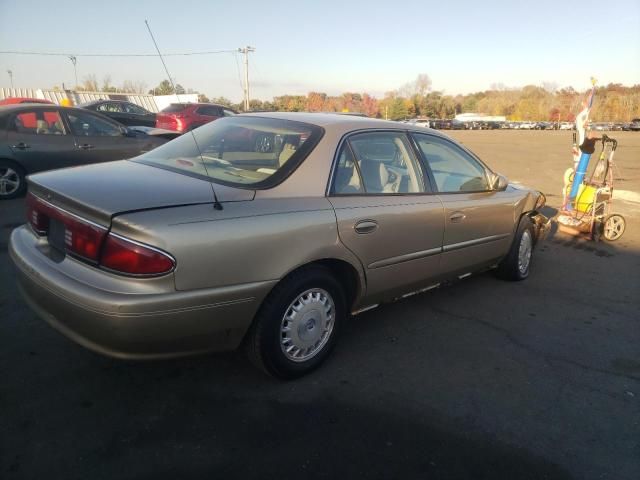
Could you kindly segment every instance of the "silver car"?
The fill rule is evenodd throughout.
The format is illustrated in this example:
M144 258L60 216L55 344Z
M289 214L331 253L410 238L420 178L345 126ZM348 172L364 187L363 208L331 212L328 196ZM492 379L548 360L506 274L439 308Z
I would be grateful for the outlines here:
M537 191L509 185L505 178L491 171L477 156L441 133L394 122L333 114L277 113L240 115L215 121L135 159L41 173L29 178L28 223L11 233L10 252L24 297L33 310L62 333L89 349L118 358L155 358L246 347L252 360L271 374L285 379L299 376L315 368L329 355L348 316L478 271L494 268L500 277L519 281L529 276L533 246L548 230L548 220L540 212L545 197Z

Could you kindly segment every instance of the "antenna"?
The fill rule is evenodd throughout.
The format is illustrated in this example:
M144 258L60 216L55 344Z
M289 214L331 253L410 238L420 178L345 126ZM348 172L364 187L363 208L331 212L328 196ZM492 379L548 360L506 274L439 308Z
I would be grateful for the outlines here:
M154 36L152 32L149 23L145 18L145 23L147 28L163 66L166 73L171 84L177 99L181 104L179 95L176 90L176 88L172 77L170 74L163 57L160 51ZM192 137L198 151L205 173L209 176L207 168L200 148L194 133L193 130L190 130ZM223 208L217 197L215 190L213 186L213 182L210 181L209 184L210 184L214 199L214 209L218 210L222 210Z

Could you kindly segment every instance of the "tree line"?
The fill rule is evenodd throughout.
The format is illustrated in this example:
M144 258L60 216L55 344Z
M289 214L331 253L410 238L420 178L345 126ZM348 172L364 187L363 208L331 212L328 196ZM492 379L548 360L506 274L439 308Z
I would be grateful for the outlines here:
M276 96L270 101L255 99L250 100L250 111L277 111L344 112L362 113L368 116L396 120L419 117L448 119L458 114L471 112L495 116L503 116L512 121L574 121L587 91L576 91L573 87L558 88L555 84L546 82L542 85L529 85L518 88L508 88L501 84L493 84L489 90L463 95L448 95L444 92L431 90L432 82L427 74L419 74L416 79L395 90L386 92L382 98L377 98L367 93L346 92L339 95L331 95L321 92L310 92L306 95L288 95ZM640 83L629 87L618 83L611 83L597 88L591 119L597 122L627 122L634 118L640 118ZM203 94L178 84L174 87L167 79L148 91L144 83L125 81L121 87L111 85L111 77L106 75L100 87L94 75L88 75L78 90L129 93L146 93L160 95L193 93L198 95L199 101L217 103L242 111L243 103L235 103L224 97L210 98Z

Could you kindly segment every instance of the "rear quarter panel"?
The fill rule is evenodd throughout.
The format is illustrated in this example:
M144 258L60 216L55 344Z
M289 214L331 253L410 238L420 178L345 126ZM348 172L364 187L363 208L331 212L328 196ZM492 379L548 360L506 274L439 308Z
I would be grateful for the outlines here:
M112 226L114 232L166 250L176 258L175 283L177 291L217 287L263 281L278 280L299 266L318 260L329 258L344 260L356 268L360 277L360 284L364 286L364 275L359 261L339 241L334 211L327 198L267 199L224 203L224 210L215 210L211 204L180 207L121 215L114 219Z

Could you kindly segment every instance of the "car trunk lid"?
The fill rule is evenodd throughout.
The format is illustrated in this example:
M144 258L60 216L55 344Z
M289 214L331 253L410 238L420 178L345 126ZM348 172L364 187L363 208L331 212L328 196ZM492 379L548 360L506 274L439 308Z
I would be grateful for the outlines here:
M213 203L212 184L205 180L147 165L127 160L90 165L78 168L68 168L37 174L29 177L30 192L50 204L95 223L108 227L113 217L122 213L194 204ZM254 190L242 189L213 184L218 200L222 203L227 202L253 200L255 194Z

